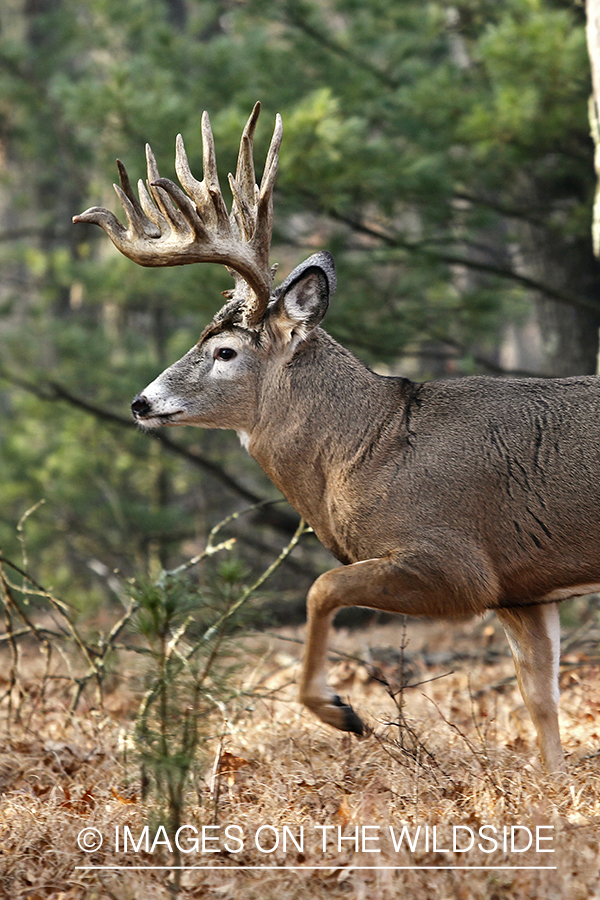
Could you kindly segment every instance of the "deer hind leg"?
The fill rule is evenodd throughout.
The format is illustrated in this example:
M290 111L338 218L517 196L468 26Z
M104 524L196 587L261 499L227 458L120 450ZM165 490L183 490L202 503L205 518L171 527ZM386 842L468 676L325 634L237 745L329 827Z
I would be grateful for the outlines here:
M430 541L416 542L387 557L359 562L326 572L312 585L307 598L307 634L303 667L300 685L300 700L325 722L334 727L359 734L363 734L363 724L352 708L343 702L327 684L326 678L328 633L335 614L341 607L358 606L407 615L455 618L466 618L496 604L497 585L488 565L477 550L467 554L464 544L459 547L451 540L438 541L434 544Z
M557 602L517 609L496 610L506 633L515 664L518 681L523 698L536 730L543 765L548 774L566 771L558 724L558 673L560 653L560 624Z

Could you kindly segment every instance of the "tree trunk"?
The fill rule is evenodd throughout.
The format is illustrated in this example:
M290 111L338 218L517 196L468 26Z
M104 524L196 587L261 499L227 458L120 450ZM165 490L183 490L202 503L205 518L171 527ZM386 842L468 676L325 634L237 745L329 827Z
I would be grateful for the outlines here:
M591 130L595 145L595 164L596 174L599 180L596 191L592 229L594 250L596 257L600 256L600 127L599 123L600 97L600 0L586 0L587 25L586 29L588 50L591 68L593 93L589 105L589 114Z

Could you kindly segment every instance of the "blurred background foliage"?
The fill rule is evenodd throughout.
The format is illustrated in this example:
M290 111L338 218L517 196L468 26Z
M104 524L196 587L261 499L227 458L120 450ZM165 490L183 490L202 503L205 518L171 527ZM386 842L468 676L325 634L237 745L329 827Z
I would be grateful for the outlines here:
M19 556L17 526L24 513L42 498L45 502L24 525L34 575L80 609L93 609L115 595L112 572L147 577L202 547L208 530L228 512L278 494L231 434L184 429L155 437L137 433L129 420L128 403L158 372L188 349L217 309L230 280L225 271L202 266L146 271L118 255L98 228L71 225L71 217L91 205L119 206L110 188L118 154L134 179L143 176L143 144L151 142L162 174L173 177L174 135L183 132L193 172L201 173L200 114L206 108L211 115L222 182L234 167L241 130L256 98L264 104L254 152L260 175L276 111L283 115L285 133L275 202L276 228L272 256L282 277L309 253L326 247L335 254L340 284L325 326L338 339L378 370L423 379L473 373L561 375L596 372L600 315L599 276L589 234L595 181L586 105L590 91L583 5L572 0L459 0L455 3L389 0L128 0L3 0L0 19L0 545L7 556ZM275 505L236 520L238 554L256 569L288 540L296 525L290 509ZM278 587L298 597L327 560L313 543L281 569Z

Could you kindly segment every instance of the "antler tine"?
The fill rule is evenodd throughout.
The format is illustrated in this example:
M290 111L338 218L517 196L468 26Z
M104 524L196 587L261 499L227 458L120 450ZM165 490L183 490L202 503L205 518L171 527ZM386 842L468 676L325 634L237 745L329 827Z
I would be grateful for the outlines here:
M220 189L213 136L208 113L202 115L203 179L200 183L192 175L181 134L176 137L176 172L185 193L169 179L161 178L150 146L146 148L148 181L146 187L141 180L138 184L139 200L134 194L125 167L118 161L120 185L115 187L127 219L127 227L123 226L111 211L95 206L74 217L73 222L90 222L100 225L120 252L142 266L171 266L197 262L218 262L227 266L234 276L236 283L235 295L244 298L243 319L250 326L255 327L263 315L271 295L273 272L268 261L272 227L272 196L282 132L281 117L277 118L260 189L255 184L253 153L253 138L261 106L257 102L245 126L241 141L235 179L229 175L234 200L230 217Z
M146 214L135 195L132 189L128 174L124 165L121 160L117 159L117 166L119 174L120 186L122 192L129 201L133 209L133 221L138 228L141 228L142 233L146 232L151 236L158 237L160 234L160 229L153 222L149 220ZM127 214L127 207L121 201Z
M147 169L147 188L150 197L158 209L161 224L167 231L170 227L177 232L185 229L184 221L177 208L163 191L157 189L161 180L156 160L150 145L146 143L145 150ZM140 200L142 200L142 194L140 194ZM149 217L154 220L153 216Z
M231 219L234 221L241 236L247 241L253 236L256 226L256 182L253 155L253 142L254 134L261 108L260 102L257 102L247 122L242 135L238 157L235 178L229 173L229 180L233 198L233 202Z
M268 153L259 193L257 208L257 229L254 236L254 241L264 246L266 242L266 253L268 257L272 233L273 211L273 192L279 164L279 152L283 135L283 125L281 116L277 114L275 127Z
M275 269L269 269L269 257L273 224L273 193L276 176L278 171L279 153L283 135L283 125L281 116L277 113L275 126L268 153L260 188L255 192L259 195L256 200L256 226L250 242L257 255L269 271L271 287ZM257 324L263 316L267 304L253 298L249 298L246 308L245 322L249 327Z
M222 229L227 233L231 232L228 212L221 193L216 163L216 157L213 134L208 113L204 111L202 117L203 170L204 176L204 183L212 200L214 212L214 220L217 227Z
M256 182L253 155L253 143L254 135L261 108L260 101L257 101L243 131L241 139L235 178L237 183L241 187L245 197L250 203L253 200Z

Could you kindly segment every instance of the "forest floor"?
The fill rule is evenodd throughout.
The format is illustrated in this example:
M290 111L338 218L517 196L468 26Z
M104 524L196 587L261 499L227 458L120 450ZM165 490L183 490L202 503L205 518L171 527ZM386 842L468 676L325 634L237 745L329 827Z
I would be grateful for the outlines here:
M151 790L144 799L131 725L139 701L126 670L108 683L102 709L86 696L69 716L61 681L51 682L35 647L23 647L18 683L0 709L0 897L16 900L158 900L174 897L257 900L410 897L415 900L531 898L600 899L600 681L597 626L582 627L565 639L561 673L561 726L570 774L554 780L541 773L533 730L522 703L505 639L494 617L478 622L455 624L396 621L334 632L330 683L362 713L369 730L365 739L344 735L321 724L294 700L304 628L290 628L251 637L241 675L247 690L244 703L215 721L181 810L180 853L157 810L161 802Z

